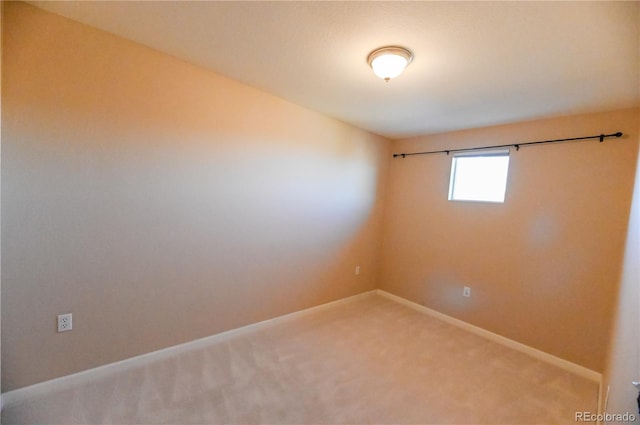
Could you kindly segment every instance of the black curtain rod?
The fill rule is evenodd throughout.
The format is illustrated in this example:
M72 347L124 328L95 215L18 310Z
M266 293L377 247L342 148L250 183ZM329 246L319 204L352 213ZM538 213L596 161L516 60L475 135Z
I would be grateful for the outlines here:
M404 158L408 156L433 154L444 153L448 155L451 153L490 149L495 148L512 147L516 148L516 152L522 146L539 144L558 143L560 142L577 141L593 139L599 139L600 142L603 142L605 138L609 138L614 137L618 138L622 136L623 132L616 132L618 133L606 134L602 134L594 136L590 136L571 138L560 139L540 141L520 143L478 147L454 149L407 153L392 154L394 158L399 157Z

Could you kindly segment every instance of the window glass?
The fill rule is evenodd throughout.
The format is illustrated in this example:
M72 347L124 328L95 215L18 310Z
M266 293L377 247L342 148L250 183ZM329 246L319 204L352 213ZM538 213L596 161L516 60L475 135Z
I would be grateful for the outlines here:
M505 196L509 161L509 152L505 150L480 153L458 153L453 156L448 200L495 202L504 203Z

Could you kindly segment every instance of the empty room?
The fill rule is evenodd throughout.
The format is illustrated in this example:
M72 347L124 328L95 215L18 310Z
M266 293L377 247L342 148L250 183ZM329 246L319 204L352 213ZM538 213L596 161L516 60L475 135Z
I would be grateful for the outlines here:
M640 2L486 2L2 1L1 10L1 400L1 424L505 424L640 423L640 180L637 173L640 141Z

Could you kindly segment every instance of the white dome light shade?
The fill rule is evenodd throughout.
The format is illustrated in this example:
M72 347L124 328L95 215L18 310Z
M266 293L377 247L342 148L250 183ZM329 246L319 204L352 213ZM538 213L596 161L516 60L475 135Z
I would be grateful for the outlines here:
M388 82L392 78L394 78L401 74L413 59L413 54L407 49L396 46L387 46L375 50L368 55L368 62L376 75Z

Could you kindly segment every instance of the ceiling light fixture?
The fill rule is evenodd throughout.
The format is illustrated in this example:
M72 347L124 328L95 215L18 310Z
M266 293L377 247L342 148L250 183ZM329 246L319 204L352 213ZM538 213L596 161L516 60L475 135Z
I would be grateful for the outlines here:
M386 46L377 49L369 54L367 61L377 76L383 79L387 82L392 78L398 77L411 62L413 59L413 53L405 48L397 46Z

